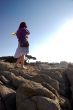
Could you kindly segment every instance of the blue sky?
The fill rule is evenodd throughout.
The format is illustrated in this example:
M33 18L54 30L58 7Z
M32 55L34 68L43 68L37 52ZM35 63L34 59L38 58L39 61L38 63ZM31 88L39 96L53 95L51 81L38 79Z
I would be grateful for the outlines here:
M72 45L73 35L73 31L72 33L73 25L73 0L0 0L0 56L13 56L17 47L18 43L16 37L12 36L11 33L16 31L17 30L20 23L20 22L25 21L26 21L27 24L31 34L30 35L30 49L29 54L31 54L33 56L37 57L37 60L52 62L56 62L63 61L63 60L73 62L73 54L72 50L73 44Z

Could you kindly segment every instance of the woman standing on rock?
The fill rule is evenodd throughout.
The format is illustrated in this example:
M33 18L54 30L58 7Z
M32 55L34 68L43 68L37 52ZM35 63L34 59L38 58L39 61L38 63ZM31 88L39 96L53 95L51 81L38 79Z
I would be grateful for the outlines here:
M18 67L19 64L21 64L21 68L25 68L26 70L26 67L24 65L25 55L29 53L29 48L28 35L31 33L27 30L27 26L25 22L21 22L17 31L16 34L18 41L18 48L16 50L14 57L18 59L17 60L15 66L16 67Z

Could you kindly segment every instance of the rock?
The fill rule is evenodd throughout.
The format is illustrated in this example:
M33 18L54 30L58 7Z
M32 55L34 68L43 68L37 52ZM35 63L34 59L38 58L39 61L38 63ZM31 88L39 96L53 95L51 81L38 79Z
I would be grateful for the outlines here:
M60 96L60 105L62 109L63 107L63 110L71 110L71 103L68 101L70 100L63 96Z
M24 80L24 78L20 76L16 76L14 73L7 71L3 71L1 74L9 80L11 85L15 88L18 88L19 84L23 82Z
M57 90L52 87L49 83L43 82L42 81L42 85L45 87L58 97L59 100L59 95Z
M63 76L62 76L65 70L66 69L48 69L50 70L45 70L44 72L44 70L39 72L40 74L44 74L45 76L45 74L52 78L53 79L54 79L60 82L63 82Z
M73 98L73 67L69 67L66 71L66 74L69 80L70 84L70 89L72 93L72 100Z
M16 93L14 90L5 86L0 84L0 95L3 97L7 97L5 96L12 93Z
M37 109L35 104L32 100L28 98L29 99L24 100L23 102L18 105L20 106L17 106L17 110L36 110Z
M35 109L40 110L49 110L47 109L52 110L61 110L59 104L57 103L53 100L46 97L40 96L32 96L34 97L30 97L29 99L25 99L22 103L21 102L17 110L37 110ZM29 106L28 107L28 105L29 105Z
M0 61L0 71L7 70L9 70L9 68L14 68L14 66L7 62L8 63L6 63L2 61Z
M60 63L60 67L63 68L68 68L68 63L65 61L61 61Z
M40 96L38 95L43 96L44 96L54 100L57 100L57 103L59 101L57 97L56 98L56 94L55 96L51 91L44 87L39 83L36 83L32 81L26 81L25 83L21 84L19 88L18 88L16 92L17 94L16 95L16 99L17 107L26 99L33 96Z
M32 99L35 103L37 107L36 106L37 110L61 110L59 105L60 104L51 99L46 97L39 96L35 96L33 97L32 98Z
M32 78L35 82L41 83L45 82L49 84L55 89L58 91L59 91L59 82L57 80L53 79L49 76L45 74L39 74L41 75L37 75Z
M2 100L1 95L0 97L0 110L5 110L5 106Z
M8 84L9 83L9 79L8 81L2 74L0 77L0 79L4 84Z
M0 85L0 96L1 94L0 103L1 104L0 107L1 109L0 110L4 110L2 109L7 110L16 110L16 99L15 101L16 97L16 92L10 88L3 86L5 85Z
M2 57L2 61L0 58L0 110L36 110L72 110L73 108L73 106L71 108L71 105L73 105L73 71L73 65L69 64L69 66L66 61L66 64L62 62L60 64L58 63L51 63L53 64L46 63L48 64L44 63L41 62L41 69L40 67L40 63L31 63L27 65L26 65L28 69L27 70L19 68L14 68L14 63L10 63L13 62L12 59L11 60L9 56L6 63Z
M16 94L14 93L13 93L9 94L9 95L5 101L5 103L7 110L16 110Z
M3 85L3 84L0 80L0 84Z

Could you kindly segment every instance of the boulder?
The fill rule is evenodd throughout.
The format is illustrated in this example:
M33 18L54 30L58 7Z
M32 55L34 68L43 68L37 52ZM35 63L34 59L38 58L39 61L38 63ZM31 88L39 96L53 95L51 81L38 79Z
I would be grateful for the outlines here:
M41 83L45 82L49 84L55 89L58 91L59 91L59 82L57 80L53 79L48 75L44 74L39 74L41 75L37 75L32 78L35 82Z
M26 79L26 82L21 84L17 90L16 93L16 100L17 108L19 108L19 105L23 103L23 101L29 98L29 99L34 96L44 96L54 100L55 101L59 102L59 101L55 94L54 95L51 91L44 87L39 83L38 83L31 81L27 81Z
M70 89L72 93L72 100L73 98L73 66L69 67L66 71L66 74L70 83Z
M61 110L60 107L59 103L55 101L54 100L47 97L39 96L35 96L33 97L32 98L32 99L35 103L37 107L36 106L37 110Z
M3 85L0 85L0 97L1 95L0 100L0 107L1 109L0 110L16 110L16 92L10 88L7 87Z

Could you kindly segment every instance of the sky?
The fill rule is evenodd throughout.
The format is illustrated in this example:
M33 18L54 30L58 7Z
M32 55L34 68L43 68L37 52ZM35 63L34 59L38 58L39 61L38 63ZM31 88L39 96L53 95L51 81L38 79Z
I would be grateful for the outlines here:
M29 40L30 44L29 50L29 54L37 58L38 61L51 62L58 62L62 61L73 62L73 0L0 0L0 57L3 56L14 56L18 43L16 36L11 35L12 32L16 32L19 26L20 22L26 21L25 22L27 23L28 29L30 32Z

